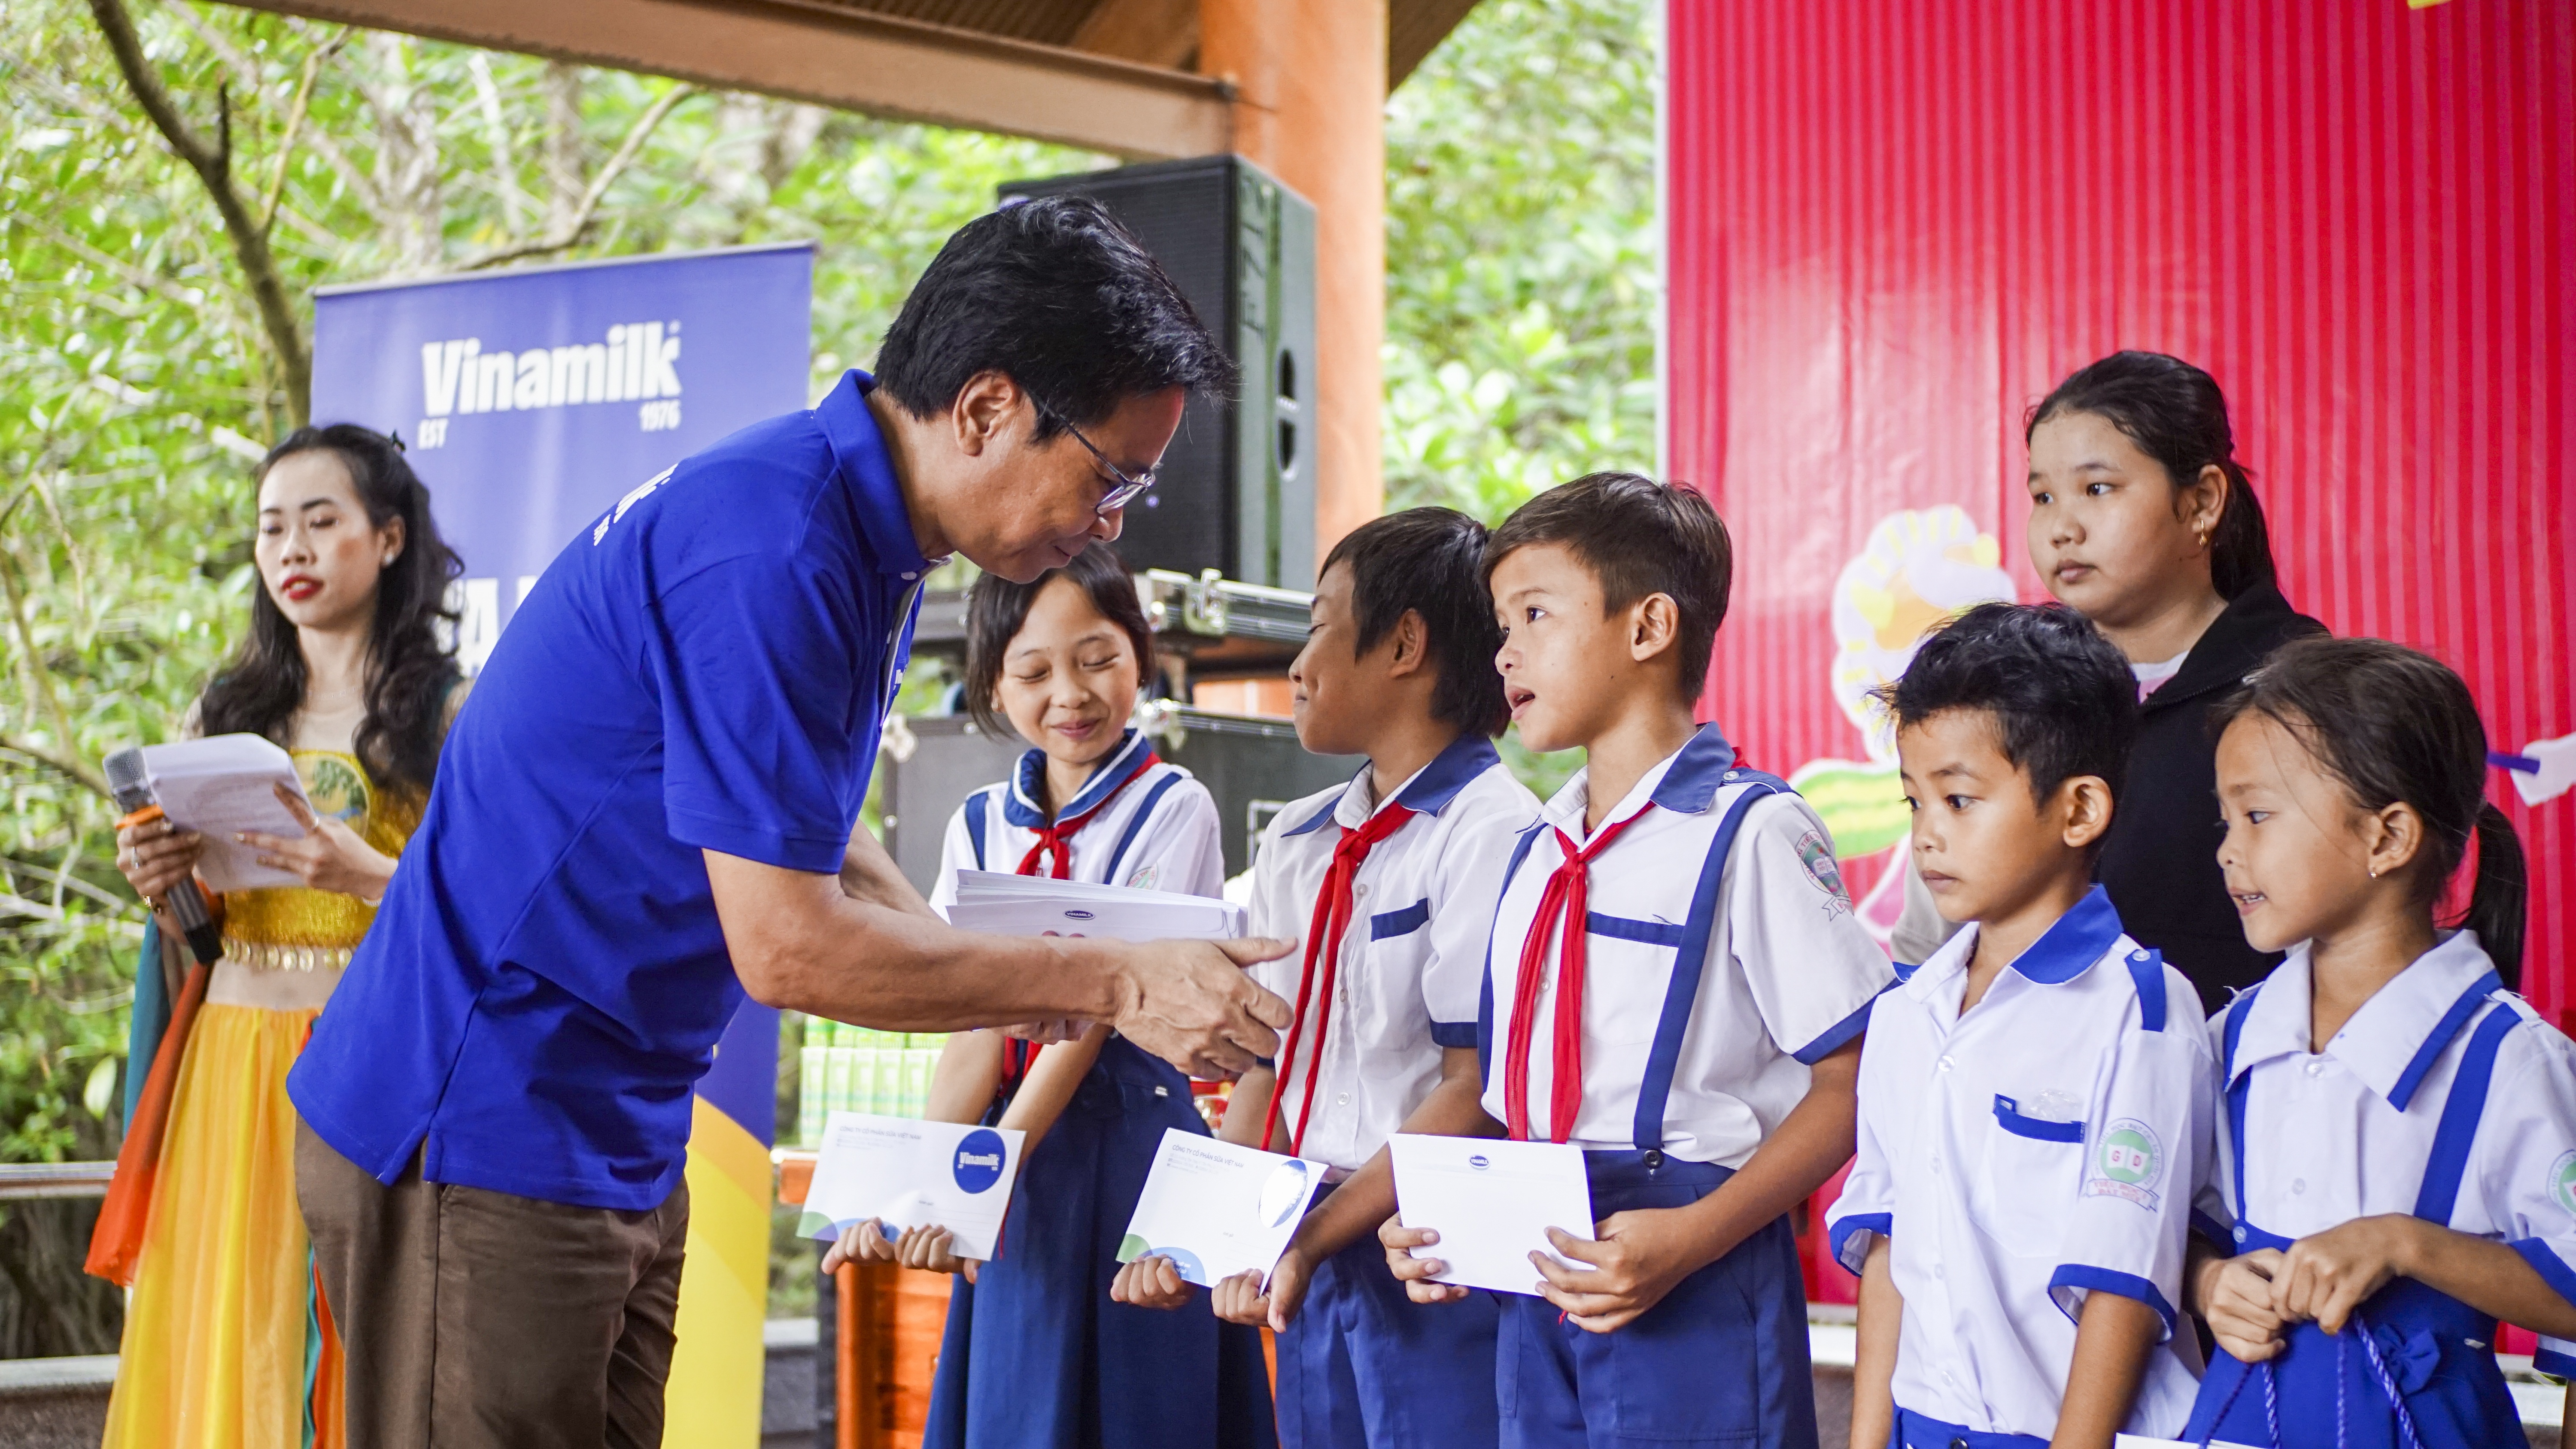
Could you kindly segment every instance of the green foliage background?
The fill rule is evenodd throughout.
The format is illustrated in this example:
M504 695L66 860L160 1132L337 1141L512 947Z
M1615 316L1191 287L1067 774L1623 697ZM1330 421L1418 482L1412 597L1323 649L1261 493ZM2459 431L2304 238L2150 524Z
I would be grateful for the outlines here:
M111 863L113 814L91 764L117 745L165 738L247 617L250 463L291 424L279 366L206 192L140 112L81 0L0 0L0 657L0 1161L95 1159L114 1154L139 911ZM209 5L138 0L134 19L165 85L198 131L212 136L224 97L238 183L267 222L281 277L307 318L313 286L444 272L517 256L540 261L815 237L815 392L869 356L907 286L952 228L987 207L999 180L1107 164L1107 158L1007 138L877 121L754 97L689 92L638 133L675 83ZM1653 44L1648 0L1487 0L1388 104L1387 504L1447 502L1493 521L1533 491L1595 468L1652 466ZM90 1204L0 1206L0 1356L112 1351L119 1314L114 1293L76 1275ZM1548 789L1574 762L1514 754L1527 777Z

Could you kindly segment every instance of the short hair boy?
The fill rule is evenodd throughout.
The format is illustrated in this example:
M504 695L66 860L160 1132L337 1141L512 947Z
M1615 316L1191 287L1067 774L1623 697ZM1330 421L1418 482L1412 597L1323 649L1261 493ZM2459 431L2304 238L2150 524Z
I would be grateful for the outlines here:
M1861 1278L1853 1444L2110 1445L2115 1433L2178 1435L2192 1406L2200 1360L2193 1331L2175 1332L2194 1186L2203 1179L2213 1129L2214 1077L2198 995L2183 974L2129 938L2091 871L2121 789L2137 714L2133 671L2085 618L2061 605L1976 607L1926 639L1904 676L1880 694L1894 715L1914 860L1943 915L1963 928L1875 1005L1860 1079L1857 1160L1828 1221L1834 1255Z
M1222 1135L1328 1163L1328 1185L1265 1283L1249 1273L1217 1285L1213 1304L1221 1318L1272 1327L1278 1336L1277 1420L1284 1449L1488 1449L1495 1443L1493 1305L1454 1311L1413 1303L1388 1273L1373 1231L1396 1207L1385 1139L1393 1132L1460 1134L1482 1119L1474 1035L1485 948L1500 882L1517 834L1538 812L1538 801L1502 765L1492 741L1509 719L1492 659L1500 641L1480 577L1486 529L1449 508L1414 508L1364 524L1331 550L1318 582L1308 643L1291 668L1300 743L1318 754L1365 754L1370 762L1348 784L1288 804L1265 833L1254 864L1253 928L1304 939L1300 956L1256 968L1257 979L1296 1004L1276 1065L1247 1074L1234 1088ZM1167 1260L1142 1259L1122 1271L1114 1292L1128 1301L1170 1307L1188 1295Z
M1539 495L1495 531L1485 572L1505 638L1497 660L1524 743L1539 751L1585 746L1590 759L1516 844L1495 920L1480 1025L1483 1131L1584 1147L1598 1241L1550 1235L1569 1267L1533 1253L1542 1296L1503 1295L1496 1377L1504 1446L1618 1446L1682 1442L1812 1446L1816 1440L1802 1281L1788 1215L1850 1156L1853 1083L1868 1006L1893 977L1844 895L1825 825L1784 783L1743 766L1720 732L1693 719L1731 579L1731 546L1721 521L1699 494L1634 475L1601 472ZM1380 1239L1416 1301L1465 1301L1469 1290L1428 1281L1444 1265L1411 1255L1441 1224L1388 1222Z

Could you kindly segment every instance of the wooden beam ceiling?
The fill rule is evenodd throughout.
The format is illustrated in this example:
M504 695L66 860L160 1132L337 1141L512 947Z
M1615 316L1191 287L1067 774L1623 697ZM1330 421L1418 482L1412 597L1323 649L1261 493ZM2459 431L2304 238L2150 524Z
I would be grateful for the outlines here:
M253 0L255 8L766 93L877 115L1032 137L1133 158L1191 157L1230 150L1233 130L1227 89L1218 81L1181 70L898 18L820 0Z

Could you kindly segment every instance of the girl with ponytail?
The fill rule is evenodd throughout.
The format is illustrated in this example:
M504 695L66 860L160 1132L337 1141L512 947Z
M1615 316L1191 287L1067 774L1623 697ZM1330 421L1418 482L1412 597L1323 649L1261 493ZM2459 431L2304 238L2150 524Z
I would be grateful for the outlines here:
M2216 706L2216 775L2226 831L2217 859L2251 948L2288 953L2282 967L2211 1020L2225 1091L2205 1232L2186 1277L2186 1302L2208 1322L2219 1347L2184 1438L2279 1446L2419 1443L2431 1449L2520 1442L2519 1416L2493 1356L2499 1319L2560 1339L2576 1338L2576 1047L2515 996L2526 917L2524 857L2511 826L2485 796L2487 739L2466 685L2439 661L2382 640L2305 639L2282 646L2256 676ZM2474 879L2465 915L2447 927L2436 911L2475 843ZM2544 1340L2546 1364L2570 1368L2562 1343Z

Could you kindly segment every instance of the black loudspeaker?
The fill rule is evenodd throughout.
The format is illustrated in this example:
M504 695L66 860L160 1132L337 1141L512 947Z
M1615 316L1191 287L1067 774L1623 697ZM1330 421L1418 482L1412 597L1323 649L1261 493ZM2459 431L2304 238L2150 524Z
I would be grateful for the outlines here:
M1128 509L1118 548L1132 570L1165 569L1196 576L1211 568L1226 579L1305 590L1314 584L1315 227L1313 205L1238 156L1217 156L1010 182L999 187L1002 204L1039 196L1082 195L1099 201L1152 252L1242 370L1238 396L1230 401L1192 400L1164 461L1156 489Z

